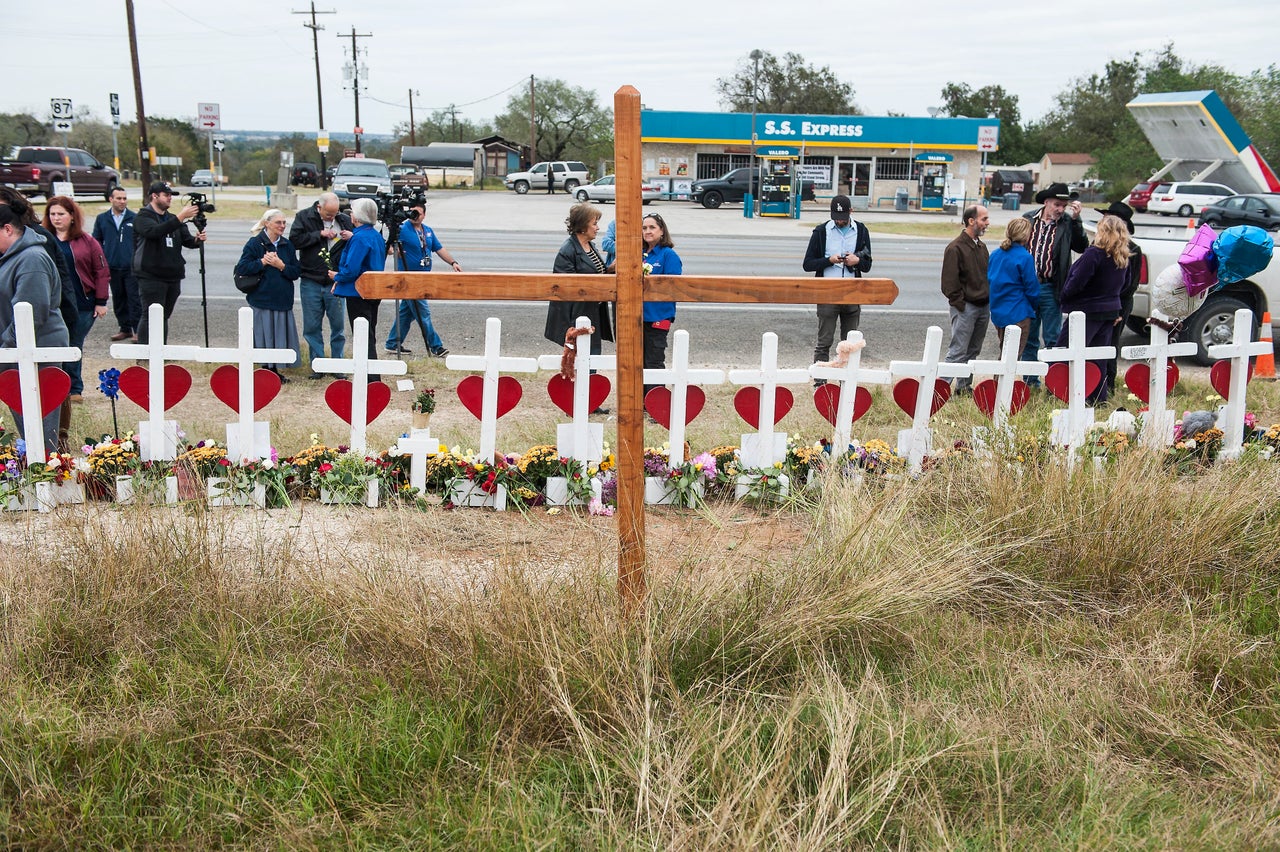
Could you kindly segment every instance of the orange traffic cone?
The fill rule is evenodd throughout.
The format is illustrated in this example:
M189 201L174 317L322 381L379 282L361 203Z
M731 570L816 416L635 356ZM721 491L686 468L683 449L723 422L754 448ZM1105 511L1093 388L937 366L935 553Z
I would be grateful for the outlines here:
M1189 218L1185 235L1188 241L1194 237L1197 229L1193 218Z
M1273 347L1269 347L1267 352L1258 356L1254 366L1254 378L1276 380L1276 374ZM1271 320L1269 310L1263 314L1260 332L1260 342L1272 343Z

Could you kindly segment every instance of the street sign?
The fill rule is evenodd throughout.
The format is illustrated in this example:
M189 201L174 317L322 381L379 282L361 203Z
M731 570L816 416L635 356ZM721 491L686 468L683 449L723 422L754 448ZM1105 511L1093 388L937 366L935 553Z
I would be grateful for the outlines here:
M354 129L354 135L358 136L363 135L363 128L357 125Z
M216 137L213 141L213 146L216 150L220 152L225 150L225 140Z
M198 114L197 129L203 132L217 132L221 130L220 123L220 107L218 103L198 103Z
M995 126L979 126L978 133L977 150L981 152L992 152L998 150L999 125Z
M117 128L120 126L120 106L119 95L116 93L109 93L110 110L113 126Z
M64 120L69 122L74 119L73 108L71 99L65 98L52 98L50 102L52 117L55 121Z
M67 133L71 131L73 127L73 122L69 120L55 120L53 123L54 130L61 133Z
M328 153L330 142L330 138L327 130L321 129L317 134L317 147L320 152Z

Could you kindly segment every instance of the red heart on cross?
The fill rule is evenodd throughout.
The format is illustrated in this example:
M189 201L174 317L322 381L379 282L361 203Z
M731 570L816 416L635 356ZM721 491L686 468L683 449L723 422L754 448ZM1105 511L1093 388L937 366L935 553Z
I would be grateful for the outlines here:
M573 416L573 402L575 382L567 379L563 375L557 374L551 378L548 384L548 394L552 402L567 415ZM610 380L605 375L593 374L589 376L588 397L588 413L601 406L607 397L611 388Z
M673 395L668 387L655 387L644 396L644 406L647 411L654 419L665 428L670 429L672 404ZM685 408L685 425L691 423L698 415L704 407L706 399L705 394L700 387L689 385L686 389Z
M135 365L128 367L120 373L118 382L121 393L140 407L149 411L149 368ZM163 411L172 408L186 396L192 385L192 376L186 368L176 364L166 364L163 369L164 385Z
M1130 391L1145 403L1149 403L1150 379L1150 366L1145 363L1135 363L1126 370L1125 377L1125 382ZM1171 392L1179 380L1179 370L1176 364L1168 362L1166 374L1166 394Z
M483 404L483 386L484 380L482 376L472 375L461 380L457 386L458 397L463 406L478 419L482 418ZM497 409L496 416L500 418L514 409L522 398L522 388L518 380L510 376L500 376L498 380Z
M1221 360L1214 363L1211 368L1210 377L1211 385L1223 399L1229 399L1231 376L1231 362L1227 360ZM1252 379L1254 368L1254 360L1250 359L1246 376L1246 384Z
M352 382L347 379L335 380L326 388L325 395L326 402L334 413L338 415L344 422L351 424L354 395ZM391 393L390 387L381 381L367 382L366 399L366 425L378 417L389 404Z
M210 379L210 386L215 396L234 411L239 412L239 367L233 364L226 364L215 370ZM254 369L252 390L253 412L259 411L273 400L279 392L281 387L280 377L270 370L264 368Z
M832 425L836 425L836 420L840 398L843 386L837 383L830 382L814 389L813 397L816 410ZM870 407L872 402L872 394L863 386L858 386L854 396L853 421L855 422L863 416Z
M998 382L994 379L987 379L974 386L973 391L974 402L980 410L989 418L993 417L998 389ZM1030 390L1026 383L1020 380L1015 380L1008 414L1013 417L1026 405L1030 397Z
M1049 389L1059 400L1069 403L1070 389L1070 369L1068 364L1064 362L1058 362L1049 366L1044 382L1045 387ZM1085 363L1085 393L1086 397L1094 391L1101 380L1101 372L1097 365L1091 361Z
M759 424L761 394L760 387L748 386L740 389L734 397L734 407L742 418L754 429L761 428ZM784 387L775 387L774 421L769 427L776 425L793 407L794 399L790 390Z
M58 367L49 366L38 370L38 381L41 412L41 418L60 406L70 391L71 381L69 375ZM0 400L18 414L22 414L22 407L19 370L11 369L0 373Z
M914 378L906 378L897 382L893 389L893 396L896 404L911 417L915 416L916 399L919 388L919 381ZM947 381L936 378L930 413L931 418L949 399L951 395L951 388Z

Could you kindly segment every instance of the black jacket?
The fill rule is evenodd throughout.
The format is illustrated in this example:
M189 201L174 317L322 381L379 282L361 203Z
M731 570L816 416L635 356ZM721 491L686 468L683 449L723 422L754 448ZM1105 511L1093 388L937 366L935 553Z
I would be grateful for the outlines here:
M543 337L558 345L564 345L566 332L575 325L577 317L586 316L594 327L601 340L614 340L608 302L581 302L551 301L549 305ZM553 265L553 273L582 274L598 274L598 270L575 236L570 236L560 248ZM601 261L606 257L596 249Z
M134 220L135 250L133 260L134 274L150 278L171 281L181 280L185 274L185 262L182 251L183 247L197 248L200 244L195 235L172 213L159 214L148 204L139 211Z
M1054 236L1054 278L1052 282L1055 298L1058 298L1072 263L1072 253L1082 253L1089 248L1089 241L1081 220L1063 213ZM1023 217L1033 223L1043 208L1038 208L1024 214ZM1067 223L1067 227L1061 226Z
M318 202L310 207L298 213L290 230L288 239L297 252L303 278L311 281L329 283L328 270L338 268L342 252L347 244L347 240L339 240L330 250L330 261L328 267L320 260L320 250L327 242L320 234L324 227L318 208ZM349 216L339 212L334 219L339 230L354 231L354 226Z
M813 229L803 263L803 270L814 272L817 277L822 277L825 270L831 266L826 253L826 221ZM868 229L861 222L853 221L857 231L855 243L855 253L859 259L859 265L852 270L854 277L862 277L863 273L871 271L872 259Z

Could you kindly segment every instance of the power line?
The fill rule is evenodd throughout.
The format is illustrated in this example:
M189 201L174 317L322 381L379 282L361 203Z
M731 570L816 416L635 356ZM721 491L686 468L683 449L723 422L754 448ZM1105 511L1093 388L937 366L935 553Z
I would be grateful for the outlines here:
M420 110L424 109L431 112L457 110L461 108L478 104L502 95L514 89L525 85L527 78L523 77L521 79L509 86L488 96L462 104L452 104L436 107L422 107L415 104L415 108ZM397 102L383 100L366 94L366 99L371 100L383 105L398 107L405 107L407 103L403 101Z

